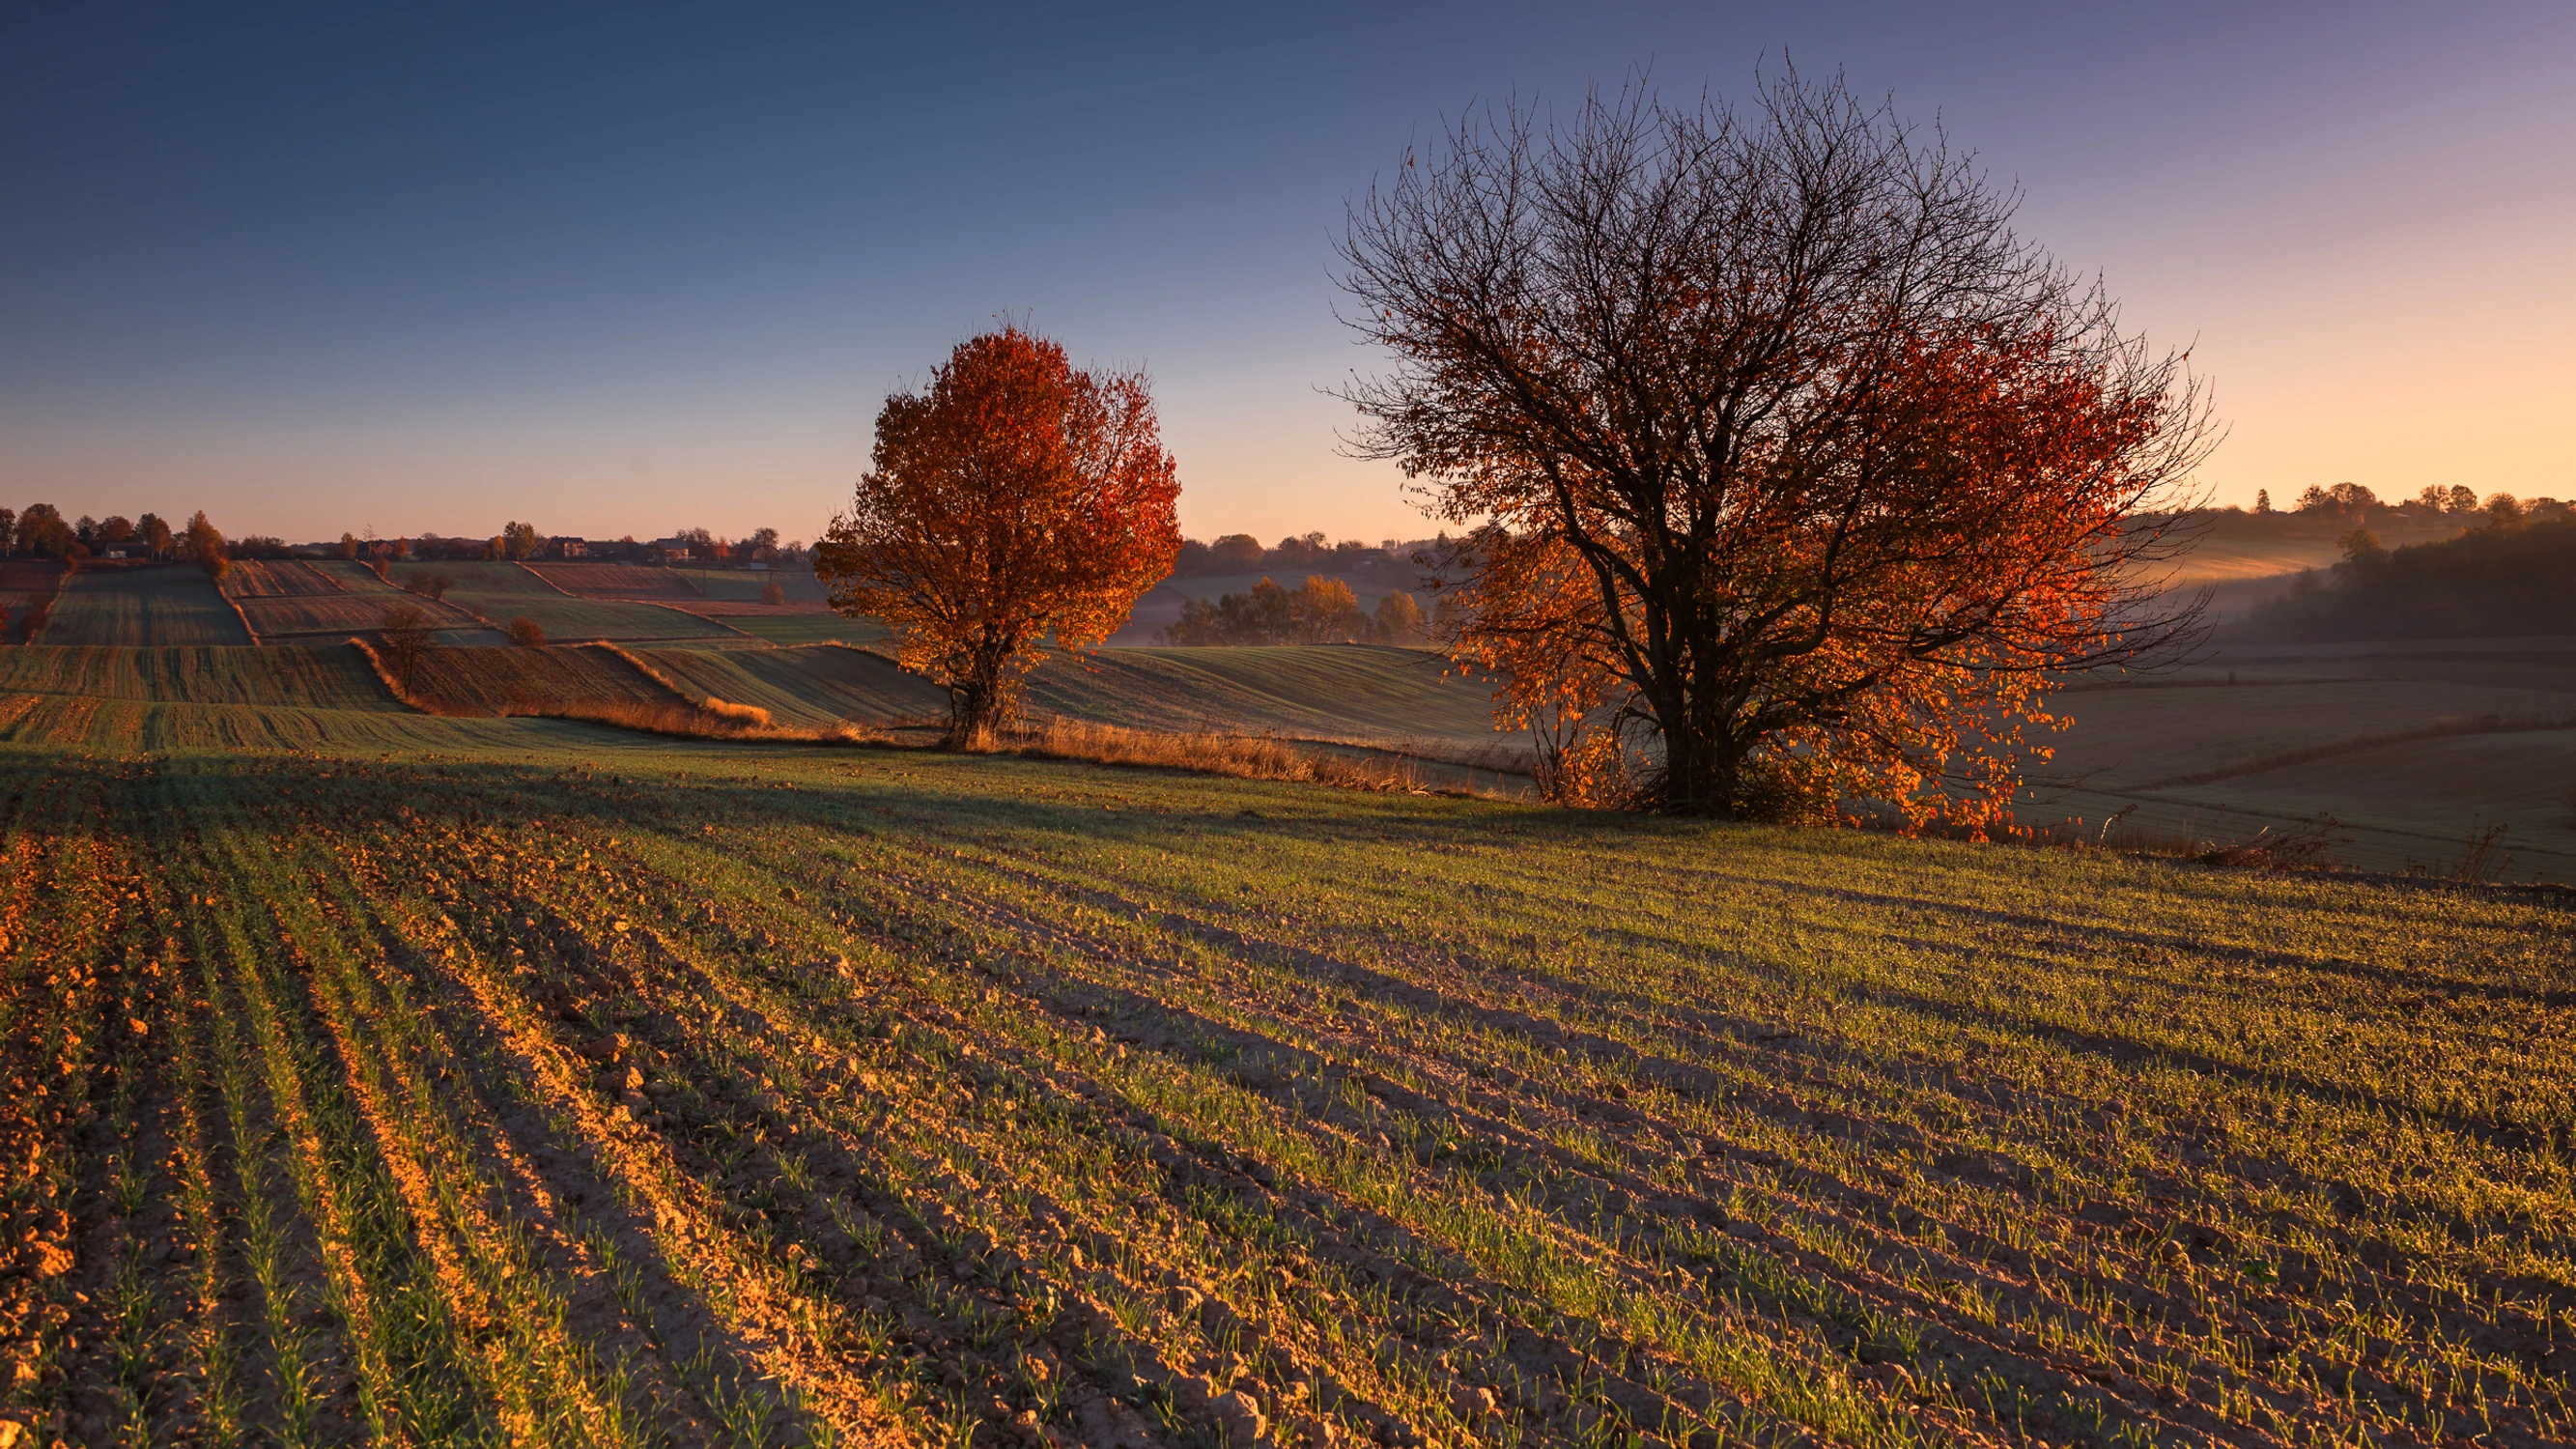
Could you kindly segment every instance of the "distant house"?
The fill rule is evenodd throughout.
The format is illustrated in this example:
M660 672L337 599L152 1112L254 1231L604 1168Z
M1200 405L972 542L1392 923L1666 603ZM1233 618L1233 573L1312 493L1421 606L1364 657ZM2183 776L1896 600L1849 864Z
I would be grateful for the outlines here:
M585 557L589 550L587 541L581 537L555 536L548 540L546 551L549 557L569 559Z
M668 559L686 560L692 557L690 544L688 540L676 537L655 539L653 546Z

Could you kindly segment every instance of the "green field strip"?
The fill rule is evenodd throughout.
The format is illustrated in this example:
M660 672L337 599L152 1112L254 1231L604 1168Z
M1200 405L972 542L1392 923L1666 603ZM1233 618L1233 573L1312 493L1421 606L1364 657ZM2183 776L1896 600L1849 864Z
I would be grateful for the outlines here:
M670 571L685 578L707 599L740 602L759 602L766 586L775 581L790 604L819 604L827 601L828 590L809 569L781 567L765 571L676 567Z
M824 725L842 719L881 722L944 715L948 704L946 692L866 651L826 645L775 650L715 653L674 649L648 651L646 657L656 666L701 693L771 709L784 721Z
M235 611L223 598L213 581L193 567L174 566L115 570L93 569L76 573L65 582L41 637L48 646L118 645L137 646L250 645L252 641Z
M630 664L599 648L564 645L537 649L505 648L436 649L425 654L413 684L418 694L470 711L490 713L533 712L561 702L602 701L668 702L669 694L636 672Z
M0 692L27 692L156 702L280 706L330 710L397 710L358 654L343 643L323 645L137 647L125 646L56 646L0 651Z
M1245 729L1305 736L1479 746L1495 742L1487 687L1444 672L1444 660L1424 651L1352 645L1182 649L1111 649L1053 660L1030 678L1028 692L1031 709L1113 724L1167 730Z
M832 614L816 615L727 615L726 622L737 630L782 647L842 642L857 645L871 644L886 636L882 626L871 620L854 619Z

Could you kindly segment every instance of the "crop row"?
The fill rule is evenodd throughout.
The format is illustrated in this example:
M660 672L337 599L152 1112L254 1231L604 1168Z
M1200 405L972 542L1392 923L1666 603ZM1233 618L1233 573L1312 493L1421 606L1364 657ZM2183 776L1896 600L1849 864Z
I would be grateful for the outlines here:
M7 782L10 1119L0 1136L17 1255L0 1321L10 1411L95 1442L459 1442L1690 1442L2554 1442L2567 1436L2572 1304L2564 910L2548 900L2223 876L2168 866L1797 834L1607 825L1596 818L1081 767L908 755L625 751L441 761L272 756L22 761Z

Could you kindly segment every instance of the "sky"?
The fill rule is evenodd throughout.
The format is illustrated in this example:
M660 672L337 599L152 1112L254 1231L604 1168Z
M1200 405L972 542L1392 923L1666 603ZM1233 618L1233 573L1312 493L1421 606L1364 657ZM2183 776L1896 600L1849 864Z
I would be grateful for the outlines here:
M1353 416L1328 390L1382 363L1334 319L1333 246L1350 200L1471 107L1511 99L1564 106L1640 72L1668 96L1745 94L1762 66L1831 74L1944 131L2023 197L2021 230L2123 299L2128 325L2191 353L2230 432L2200 478L2221 503L2349 480L2398 496L2428 485L2576 497L2576 5L1906 4L965 6L496 4L135 6L0 0L0 503L55 502L67 516L207 511L230 534L492 534L509 518L580 536L820 531L866 466L873 415L966 337L1011 317L1061 340L1077 360L1150 371L1190 535L1420 537L1433 530L1393 469L1342 455Z

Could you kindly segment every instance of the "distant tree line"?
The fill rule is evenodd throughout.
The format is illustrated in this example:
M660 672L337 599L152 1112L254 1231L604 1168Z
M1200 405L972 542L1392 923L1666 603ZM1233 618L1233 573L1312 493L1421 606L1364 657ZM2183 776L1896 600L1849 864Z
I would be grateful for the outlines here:
M200 560L209 546L234 559L338 556L356 561L503 560L573 557L611 561L654 562L685 555L691 561L746 563L803 563L810 555L805 543L783 540L778 529L763 526L736 541L702 528L683 529L665 538L640 542L631 535L610 542L544 535L533 524L513 519L488 538L443 537L433 532L387 540L344 532L336 544L290 544L275 535L247 534L228 540L210 525L175 527L158 515L65 518L56 504L35 502L20 511L0 506L0 556L44 558L72 562L118 557L146 563Z
M1341 573L1365 572L1410 565L1413 554L1431 544L1388 540L1374 546L1353 538L1332 543L1323 531L1283 539L1275 546L1265 548L1252 534L1226 534L1210 542L1184 539L1174 573L1184 577L1223 576L1266 572L1285 574L1325 571Z
M2285 596L2258 607L2237 631L2245 637L2269 639L2368 639L2552 635L2576 633L2576 520L2561 506L2542 522L2529 521L2530 505L2500 511L2489 505L2479 512L2489 523L2452 538L2387 550L2369 529L2353 529L2339 539L2344 559L2329 570L2305 572Z
M137 520L114 514L103 520L84 515L75 520L66 520L55 504L34 502L21 511L0 507L0 554L75 562L116 553L154 561L175 558L178 541L170 525L156 514L145 512Z
M431 531L386 540L344 532L337 544L325 547L341 557L362 562L465 561L523 561L547 559L645 563L676 561L734 563L804 563L811 557L806 543L783 540L778 529L763 526L736 541L701 527L687 528L665 537L641 541L630 534L610 541L541 533L534 524L512 519L491 537L447 537Z
M1418 644L1427 639L1423 611L1413 594L1396 590L1383 596L1373 612L1363 610L1348 582L1310 574L1297 588L1285 588L1266 576L1245 593L1189 601L1176 621L1161 632L1162 642L1184 646L1230 646L1345 643Z
M2426 486L2410 499L2382 500L2367 486L2346 482L2305 488L2289 510L2275 509L2268 490L2259 490L2252 509L2225 509L2218 512L2296 523L2343 520L2359 525L2448 520L2467 527L2488 523L2541 522L2568 516L2574 505L2549 497L2520 498L2500 491L2481 498L2477 491L2464 485Z

